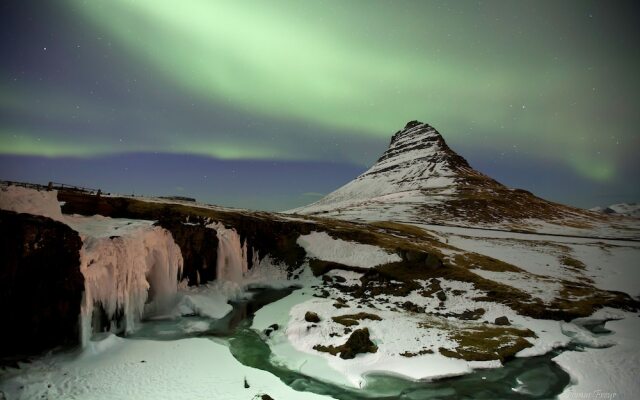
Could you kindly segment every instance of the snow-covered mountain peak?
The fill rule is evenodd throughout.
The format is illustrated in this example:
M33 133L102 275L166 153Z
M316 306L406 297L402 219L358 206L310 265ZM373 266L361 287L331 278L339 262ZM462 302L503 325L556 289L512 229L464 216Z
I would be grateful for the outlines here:
M541 199L524 190L511 189L472 168L466 160L449 147L440 133L431 125L417 121L411 121L393 135L388 148L371 168L355 179L316 202L290 211L296 213L335 217L359 221L387 220L417 223L429 223L500 227L523 229L524 224L532 225L532 221L545 222L579 220L582 225L592 223L594 214Z
M434 199L456 193L459 184L473 180L477 182L496 184L498 183L472 169L466 160L449 148L441 134L431 125L417 121L409 121L404 128L393 135L389 147L371 168L355 179L314 204L291 211L305 213L321 213L350 208L372 202L389 204L410 202L412 204L427 197Z
M433 127L428 124L417 121L409 121L404 128L393 135L389 147L378 160L374 166L363 175L382 173L394 169L409 168L411 173L403 175L405 180L410 179L424 180L431 177L452 176L455 172L470 169L469 165L466 160L450 149L439 132Z

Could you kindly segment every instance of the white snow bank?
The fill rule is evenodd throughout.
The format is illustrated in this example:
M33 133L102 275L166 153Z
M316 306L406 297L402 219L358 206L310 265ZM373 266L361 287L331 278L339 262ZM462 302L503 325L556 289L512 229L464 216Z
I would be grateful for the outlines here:
M34 399L119 400L123 399L152 400L228 400L260 398L261 394L268 394L277 400L307 400L326 399L327 397L305 392L297 392L286 385L277 377L265 371L244 366L233 357L227 347L211 340L199 338L169 341L131 340L111 335L99 342L93 342L80 357L56 356L32 364L27 372L16 370L14 376L2 380L0 388L10 399L21 400ZM245 379L251 388L244 388Z
M587 348L584 352L574 351L566 351L552 359L571 375L572 384L560 395L560 399L590 398L595 399L632 399L637 398L639 388L638 381L640 374L640 339L637 334L640 330L640 319L637 314L623 312L611 309L603 309L595 313L591 318L598 319L605 319L613 317L624 318L620 320L607 322L605 327L613 332L606 339L616 343L614 346L606 348Z
M131 222L137 227L129 231L127 235L114 237L99 235L95 236L83 236L83 246L81 250L81 271L85 278L85 290L81 313L82 329L82 343L86 344L93 330L91 326L95 304L100 304L109 318L113 317L117 310L123 310L124 326L110 328L131 332L144 312L145 304L149 298L153 301L153 307L157 310L162 308L164 303L169 301L177 291L178 279L183 263L181 252L169 232L162 228L139 222ZM78 217L76 223L85 218L88 226L97 226L93 217ZM111 231L112 226L105 224L105 230ZM124 223L120 220L116 225Z
M340 239L334 239L325 232L320 232L314 231L307 235L301 235L297 241L298 245L304 248L309 257L343 264L356 267L365 268L371 268L379 265L403 260L396 254L391 254L384 250L376 246L345 241Z
M188 315L197 315L204 317L215 319L221 319L232 310L232 306L228 302L242 297L243 293L243 286L233 281L216 280L203 285L180 288L177 296L177 301L172 311L168 312L170 317L176 317Z
M61 212L59 203L57 199L57 191L39 191L34 189L17 186L5 186L0 188L0 209L48 217L55 220L64 222L64 218Z
M151 229L155 221L105 217L97 214L89 217L77 215L63 215L63 222L79 233L82 238L92 237L93 238L106 238L114 236L122 236L135 235L142 230Z

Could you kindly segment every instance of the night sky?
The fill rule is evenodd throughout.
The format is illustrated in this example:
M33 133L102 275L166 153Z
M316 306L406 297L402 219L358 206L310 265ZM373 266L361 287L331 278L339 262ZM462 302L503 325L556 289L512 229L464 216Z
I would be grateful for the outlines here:
M126 194L183 195L219 205L279 210L310 203L362 173L386 148L392 134L414 118L435 125L452 148L468 159L472 166L510 186L521 187L548 199L585 207L640 200L640 109L640 7L636 1L270 1L148 0L42 1L8 0L0 4L0 179L69 183Z

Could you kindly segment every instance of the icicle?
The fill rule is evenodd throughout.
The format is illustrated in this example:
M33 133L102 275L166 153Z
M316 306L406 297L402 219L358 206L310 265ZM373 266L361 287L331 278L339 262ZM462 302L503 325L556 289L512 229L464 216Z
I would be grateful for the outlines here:
M248 255L247 244L247 240L245 239L242 246L242 276L245 276L248 271Z
M259 251L252 247L252 255L253 253L252 262L252 268L256 268L259 266L260 262L260 258L258 252Z

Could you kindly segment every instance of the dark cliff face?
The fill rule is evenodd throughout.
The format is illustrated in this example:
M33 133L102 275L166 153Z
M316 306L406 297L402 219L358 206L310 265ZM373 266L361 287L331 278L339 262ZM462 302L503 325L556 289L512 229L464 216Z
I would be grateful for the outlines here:
M216 279L218 238L214 229L206 228L203 222L187 224L177 219L161 219L157 224L170 232L175 242L180 248L183 259L183 271L181 279L187 278L190 286L212 281Z
M82 243L78 234L68 226L45 217L0 210L0 303L0 314L3 320L3 326L0 330L0 356L6 361L12 358L35 354L62 345L73 345L79 342L78 319L84 286L84 279L80 269L79 253Z

